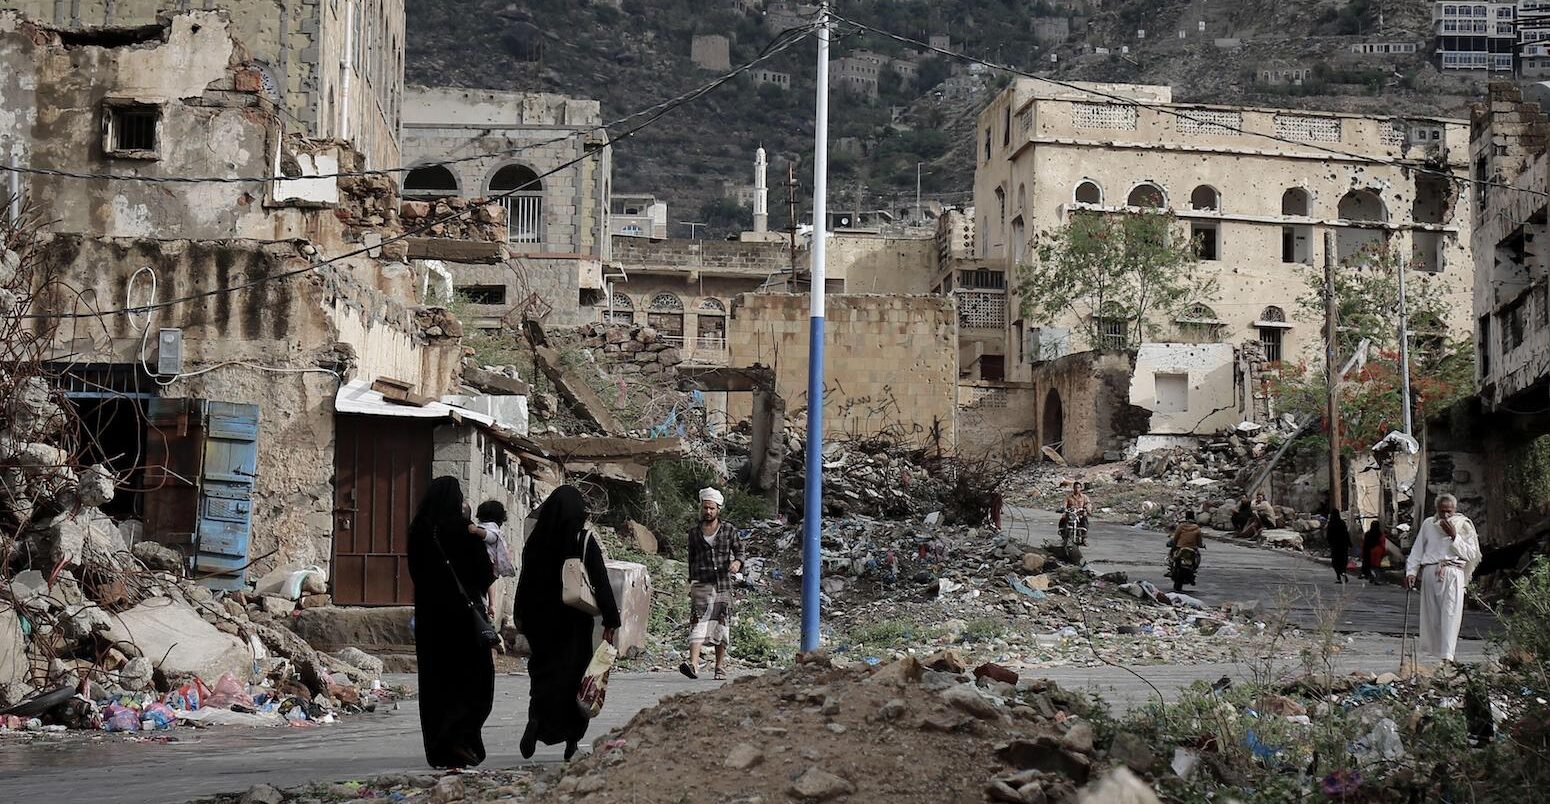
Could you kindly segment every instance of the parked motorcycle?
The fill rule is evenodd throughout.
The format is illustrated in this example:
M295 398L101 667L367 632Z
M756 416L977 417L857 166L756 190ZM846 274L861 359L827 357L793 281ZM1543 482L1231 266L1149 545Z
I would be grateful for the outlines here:
M1186 585L1191 586L1195 585L1200 562L1200 552L1198 548L1190 547L1172 548L1169 555L1167 576L1173 580L1173 591L1182 593Z

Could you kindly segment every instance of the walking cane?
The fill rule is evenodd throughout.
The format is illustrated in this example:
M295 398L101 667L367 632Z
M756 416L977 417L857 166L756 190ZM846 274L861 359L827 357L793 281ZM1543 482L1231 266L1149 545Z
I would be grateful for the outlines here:
M1402 625L1401 644L1401 648L1399 662L1398 674L1402 679L1405 675L1405 667L1406 645L1409 635L1409 620L1411 608L1411 597L1413 590L1407 586L1404 591L1406 603L1404 618Z

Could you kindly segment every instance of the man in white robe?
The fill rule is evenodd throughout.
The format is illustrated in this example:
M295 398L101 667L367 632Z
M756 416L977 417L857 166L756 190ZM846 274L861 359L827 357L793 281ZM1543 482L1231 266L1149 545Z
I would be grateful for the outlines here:
M1406 587L1413 588L1420 582L1420 650L1445 662L1453 661L1462 618L1465 587L1482 557L1478 535L1471 521L1457 512L1457 499L1451 495L1441 495L1436 501L1436 515L1423 521L1406 563Z

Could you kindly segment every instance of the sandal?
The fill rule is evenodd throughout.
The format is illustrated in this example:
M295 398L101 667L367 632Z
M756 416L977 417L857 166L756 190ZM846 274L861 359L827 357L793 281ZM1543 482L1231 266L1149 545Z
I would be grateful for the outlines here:
M725 669L719 666L715 668L714 675L714 680L726 680L727 677Z
M696 668L693 667L686 661L680 664L678 668L683 675L691 679L698 679L698 674Z

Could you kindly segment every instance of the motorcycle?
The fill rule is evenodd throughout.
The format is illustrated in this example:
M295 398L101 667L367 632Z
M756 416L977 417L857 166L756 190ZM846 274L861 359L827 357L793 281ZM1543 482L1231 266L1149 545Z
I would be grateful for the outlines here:
M1200 553L1198 548L1190 547L1172 548L1169 555L1167 576L1173 580L1173 591L1182 593L1186 585L1195 586L1197 573L1200 565Z
M1079 565L1084 564L1081 547L1087 543L1088 524L1086 514L1082 509L1066 508L1059 528L1062 548L1066 554L1068 562Z

